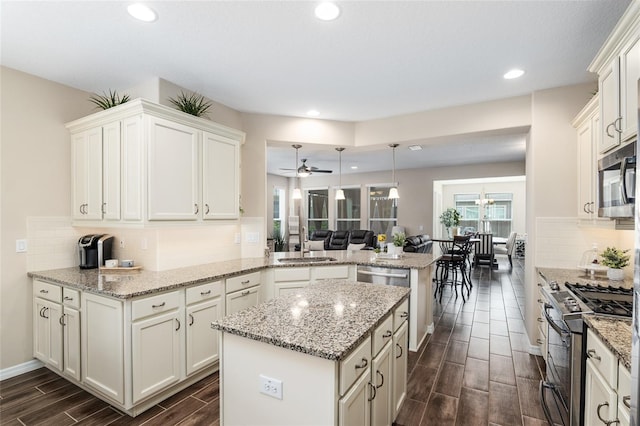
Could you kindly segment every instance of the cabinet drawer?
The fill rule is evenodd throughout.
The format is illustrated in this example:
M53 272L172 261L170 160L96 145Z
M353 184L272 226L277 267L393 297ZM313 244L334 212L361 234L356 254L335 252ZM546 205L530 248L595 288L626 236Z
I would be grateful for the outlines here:
M315 267L315 279L337 279L342 278L346 279L349 278L349 265L335 265L333 266L329 266Z
M340 395L344 395L361 374L369 370L369 366L371 362L371 338L367 337L349 356L340 362Z
M298 281L310 280L310 268L306 267L307 268L274 268L274 282Z
M587 329L587 346L586 350L587 356L592 362L595 369L601 373L612 389L617 389L617 382L618 364L617 359L614 355L591 329Z
M405 299L394 311L393 318L393 326L394 332L399 329L400 326L408 319L409 315L409 300Z
M393 336L393 315L388 315L384 321L376 328L373 334L373 350L372 355L374 358L378 354L385 344L391 341Z
M62 300L64 305L67 306L72 307L76 309L80 309L80 291L64 287L62 290Z
M226 297L226 315L230 315L258 304L258 291L259 287L257 286L247 289L238 291L234 293L228 294Z
M49 300L57 303L61 303L62 293L62 288L59 286L41 281L35 279L33 289L35 297L39 297L43 299Z
M132 302L132 320L134 321L141 318L179 308L180 304L180 298L179 291L172 292L164 293L155 296L147 297Z
M222 281L216 281L188 288L187 287L186 294L186 301L187 305L188 305L205 300L217 297L222 294Z
M254 272L256 273L247 274L235 277L230 278L226 280L226 293L228 294L236 291L254 286L260 284L261 276L261 272Z

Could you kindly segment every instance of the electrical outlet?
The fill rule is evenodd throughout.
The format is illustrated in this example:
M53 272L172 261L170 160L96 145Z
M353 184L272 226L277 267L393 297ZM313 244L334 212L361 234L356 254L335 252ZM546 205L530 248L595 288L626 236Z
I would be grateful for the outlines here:
M234 243L236 244L240 244L241 242L241 234L239 233L235 233L234 239Z
M283 398L282 385L282 381L275 379L262 375L260 375L260 393L270 396L274 398L282 400Z
M124 249L125 247L125 241L124 239L120 239L119 241L119 245L121 249Z
M28 248L27 240L25 239L20 239L16 240L16 253L22 253L27 252Z

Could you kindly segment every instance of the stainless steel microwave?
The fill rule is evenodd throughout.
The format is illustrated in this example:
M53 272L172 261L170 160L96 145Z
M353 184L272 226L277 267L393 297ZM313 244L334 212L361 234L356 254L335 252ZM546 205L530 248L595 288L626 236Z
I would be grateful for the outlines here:
M598 161L598 217L621 218L634 218L634 213L636 182L635 174L636 172L636 142L633 142L617 149L604 157Z

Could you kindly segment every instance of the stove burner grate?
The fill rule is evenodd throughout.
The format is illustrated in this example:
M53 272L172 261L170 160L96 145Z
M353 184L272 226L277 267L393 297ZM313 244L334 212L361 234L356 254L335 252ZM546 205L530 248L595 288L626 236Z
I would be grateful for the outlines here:
M625 288L618 287L584 284L574 284L566 282L565 286L590 308L593 312L597 313L628 317L631 317L633 312L633 290Z

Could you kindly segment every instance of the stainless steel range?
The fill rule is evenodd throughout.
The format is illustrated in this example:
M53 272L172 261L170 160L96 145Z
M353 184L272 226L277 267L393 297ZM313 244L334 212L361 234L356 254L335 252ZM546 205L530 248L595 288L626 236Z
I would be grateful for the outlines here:
M624 317L631 317L633 309L633 289L576 283L567 283L560 285L551 280L548 287L541 288L546 300L543 312L548 324L547 345L547 378L540 383L540 392L542 404L549 423L552 424L560 422L565 425L580 426L584 424L584 399L582 393L584 386L585 356L584 325L582 319L582 313L594 313Z

